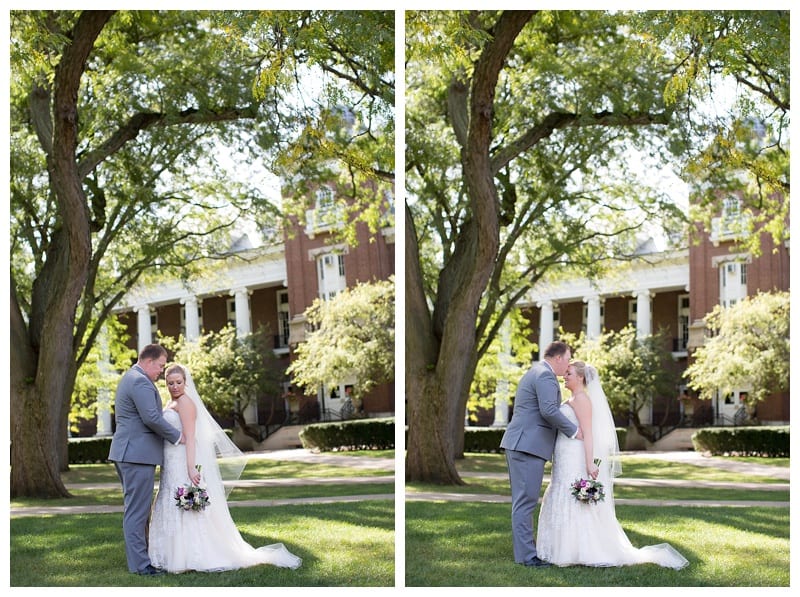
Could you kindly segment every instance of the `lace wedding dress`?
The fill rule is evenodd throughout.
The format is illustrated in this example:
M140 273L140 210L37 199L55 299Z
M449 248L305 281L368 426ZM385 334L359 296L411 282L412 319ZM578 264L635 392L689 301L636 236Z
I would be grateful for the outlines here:
M536 545L539 558L556 565L616 566L649 563L676 569L684 568L689 562L668 543L638 548L633 546L616 518L613 494L613 479L610 466L601 463L598 479L603 485L605 492L605 500L594 504L585 504L577 501L570 491L572 482L580 478L589 479L586 469L583 441L571 439L559 433L553 458L551 481L545 492L539 515ZM566 403L560 407L563 414L578 425L574 410Z
M209 494L209 503L203 511L182 510L176 506L174 495L177 487L189 483L187 468L185 446L164 443L164 463L161 468L159 490L154 504L149 531L149 542L148 551L153 565L174 573L189 571L217 571L237 569L262 564L270 564L281 567L298 568L303 561L288 551L282 543L264 546L256 549L244 541L236 527L228 508L225 492L213 454L198 445L197 460L202 466L201 472ZM179 414L171 409L165 409L164 416L175 428L182 429Z

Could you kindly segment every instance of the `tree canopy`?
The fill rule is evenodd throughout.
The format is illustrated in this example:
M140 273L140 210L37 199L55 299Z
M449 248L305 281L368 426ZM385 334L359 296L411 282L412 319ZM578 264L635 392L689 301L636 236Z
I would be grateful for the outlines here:
M789 239L790 151L790 41L789 10L750 11L652 11L641 13L636 23L647 43L673 46L676 59L664 96L671 103L683 96L687 102L684 114L691 137L687 138L687 156L679 170L691 186L693 195L692 219L703 222L708 230L712 218L718 216L726 196L736 194L743 199L742 211L747 228L741 231L740 246L756 256L761 251L760 236L763 231L770 234L776 246Z
M704 318L709 332L704 344L694 352L695 359L686 371L690 387L698 391L701 399L712 399L717 391L724 395L734 391L747 390L749 402L756 403L775 393L789 390L790 373L790 296L788 292L762 293L746 298L727 308L718 306Z
M310 331L296 349L296 358L289 367L287 371L298 385L312 392L322 386L335 387L351 379L357 379L359 383L354 386L354 398L360 398L378 384L394 381L395 372L395 285L393 275L389 280L358 284L341 292L329 300L317 299L305 312Z

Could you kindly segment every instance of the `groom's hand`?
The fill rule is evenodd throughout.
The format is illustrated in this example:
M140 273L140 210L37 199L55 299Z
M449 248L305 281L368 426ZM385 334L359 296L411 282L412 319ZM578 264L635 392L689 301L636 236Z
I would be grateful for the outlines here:
M179 440L179 444L184 444L186 443L186 439L183 433L181 432L180 438Z
M574 435L574 439L581 440L583 440L583 435L582 431L580 427L579 426L575 436Z

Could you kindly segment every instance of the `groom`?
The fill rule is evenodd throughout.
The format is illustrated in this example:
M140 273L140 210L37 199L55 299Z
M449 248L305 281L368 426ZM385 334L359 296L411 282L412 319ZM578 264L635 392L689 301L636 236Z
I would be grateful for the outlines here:
M544 474L545 463L552 458L558 430L571 438L582 439L582 431L560 412L561 396L557 376L563 376L568 369L571 357L571 349L566 343L558 341L549 344L544 353L544 360L534 364L519 382L514 401L512 418L499 446L505 450L511 487L513 545L515 562L528 566L542 567L551 565L538 558L533 533L533 512L538 502Z
M125 540L128 571L142 575L156 575L164 572L152 566L148 555L146 533L153 494L156 465L161 465L163 460L163 439L176 444L185 442L183 434L163 418L161 398L155 384L167 362L167 350L158 344L149 344L141 351L137 363L124 374L117 388L115 399L116 429L111 442L109 460L113 461L122 483L124 499L123 530Z

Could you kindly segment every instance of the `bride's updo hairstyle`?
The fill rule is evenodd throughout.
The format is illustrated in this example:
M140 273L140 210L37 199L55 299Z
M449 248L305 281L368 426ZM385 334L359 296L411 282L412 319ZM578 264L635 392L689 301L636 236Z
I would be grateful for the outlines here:
M587 366L585 362L581 361L572 361L571 365L574 369L576 374L581 378L583 386L585 387L587 386L586 373L586 368Z
M169 375L176 374L180 374L184 381L185 384L186 380L186 373L184 369L179 365L175 364L166 369L165 376L165 380Z

